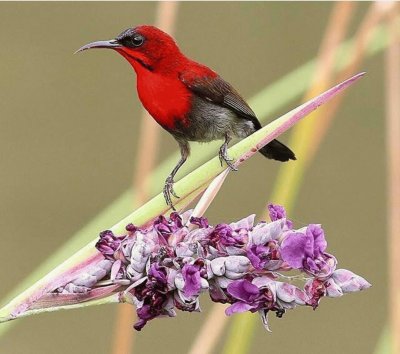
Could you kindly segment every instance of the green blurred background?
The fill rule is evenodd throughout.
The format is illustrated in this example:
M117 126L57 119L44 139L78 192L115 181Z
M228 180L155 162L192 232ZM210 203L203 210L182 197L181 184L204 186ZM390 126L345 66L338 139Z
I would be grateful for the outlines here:
M134 73L122 57L109 51L95 51L73 56L73 52L82 45L93 40L112 38L124 29L137 24L154 23L156 3L0 3L0 220L2 251L0 271L0 298L4 296L72 235L131 185L135 161L141 105L136 95ZM372 353L386 319L386 262L383 55L379 54L366 60L361 68L369 74L350 89L313 164L309 169L295 209L291 217L299 226L313 222L322 223L326 231L330 252L337 256L340 267L348 268L367 278L374 286L367 291L334 300L324 299L319 309L299 308L278 319L271 319L272 334L265 332L260 322L257 328L252 353ZM332 6L329 2L270 3L188 2L179 5L175 36L184 53L216 70L246 97L250 97L270 83L317 55ZM15 354L42 353L110 353L116 305L107 306L47 314L19 320L17 325L0 340L0 353ZM212 222L228 221L261 211L271 191L279 165L257 156L243 166L239 173L231 174L207 214ZM135 353L186 353L206 316L210 303L203 295L203 314L179 313L177 318L152 321L135 339ZM176 150L176 142L166 133L162 131L159 163ZM352 23L352 34L370 4L360 2ZM278 113L283 113L300 102L294 102Z

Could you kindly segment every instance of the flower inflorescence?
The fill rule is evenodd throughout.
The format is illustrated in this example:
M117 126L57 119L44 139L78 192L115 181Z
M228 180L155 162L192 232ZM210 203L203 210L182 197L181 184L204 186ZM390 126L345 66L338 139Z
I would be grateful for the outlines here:
M212 301L231 304L226 310L227 315L247 311L260 313L264 326L268 329L268 312L275 312L279 318L288 310L300 305L307 305L316 308L322 297L339 297L345 293L362 290L371 286L366 280L348 270L336 268L337 262L334 256L326 252L327 244L321 225L314 224L298 229L293 229L293 223L287 219L284 208L277 205L268 205L271 223L261 222L255 225L253 215L234 223L211 226L205 218L190 217L191 210L182 214L172 213L169 218L161 216L145 227L137 227L131 224L127 225L125 235L117 236L108 230L101 233L96 247L112 265L106 276L114 283L123 287L122 300L135 304L139 321L133 327L140 331L149 320L162 316L176 316L175 309L186 311L200 311L199 294L208 291ZM293 269L298 273L293 275Z

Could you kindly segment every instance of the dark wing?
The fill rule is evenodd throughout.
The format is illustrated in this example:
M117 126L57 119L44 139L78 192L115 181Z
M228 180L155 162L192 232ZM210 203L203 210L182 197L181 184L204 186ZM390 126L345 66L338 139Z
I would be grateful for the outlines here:
M232 110L240 117L252 121L256 129L260 129L261 125L255 114L245 101L231 85L220 77L204 77L192 79L187 76L186 79L184 74L180 74L181 81L194 93L198 96L211 102L217 105L219 105Z
M186 75L182 74L180 76L181 81L195 94L200 97L213 103L230 109L236 113L238 117L252 121L256 130L260 129L261 125L255 114L244 100L231 85L218 76L204 76L200 78L193 78L192 73ZM280 161L287 161L290 159L295 160L296 158L293 152L283 144L276 140L273 140L261 149L260 150L261 153L268 158Z

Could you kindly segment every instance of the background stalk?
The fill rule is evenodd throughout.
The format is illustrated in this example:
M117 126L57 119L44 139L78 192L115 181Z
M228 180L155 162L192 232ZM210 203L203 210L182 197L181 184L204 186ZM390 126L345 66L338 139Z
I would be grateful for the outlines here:
M400 156L400 29L400 24L398 21L399 7L397 3L397 9L391 13L388 21L389 25L391 41L386 51L385 61L386 77L386 125L387 171L387 196L388 252L389 256L388 260L389 276L389 310L388 315L391 333L391 346L393 354L400 354L400 279L399 275L400 263Z

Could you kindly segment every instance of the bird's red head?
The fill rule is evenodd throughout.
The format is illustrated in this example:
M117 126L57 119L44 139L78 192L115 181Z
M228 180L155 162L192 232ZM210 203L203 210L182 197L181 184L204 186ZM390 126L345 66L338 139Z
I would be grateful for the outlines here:
M77 52L83 51L88 49L97 48L104 48L113 49L119 53L127 59L138 74L143 70L156 71L170 70L181 62L184 57L180 51L174 39L169 35L156 27L147 25L143 25L125 30L114 39L105 41L98 41L90 43L80 48Z

